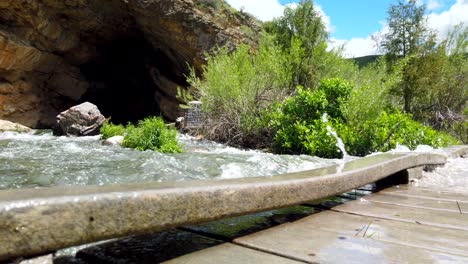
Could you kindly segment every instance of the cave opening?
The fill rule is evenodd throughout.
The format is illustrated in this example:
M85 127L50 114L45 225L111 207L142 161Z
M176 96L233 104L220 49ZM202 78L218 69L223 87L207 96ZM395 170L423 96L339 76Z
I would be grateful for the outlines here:
M162 116L168 119L172 119L170 113L161 108L161 97L169 97L174 101L176 91L169 91L174 87L159 87L165 85L156 78L164 78L183 87L188 86L184 77L185 73L180 71L169 57L161 49L155 49L142 38L122 38L97 48L99 55L80 67L82 72L90 83L90 87L80 99L80 103L88 101L98 106L103 115L107 118L111 118L112 122L118 124L134 123L148 116Z

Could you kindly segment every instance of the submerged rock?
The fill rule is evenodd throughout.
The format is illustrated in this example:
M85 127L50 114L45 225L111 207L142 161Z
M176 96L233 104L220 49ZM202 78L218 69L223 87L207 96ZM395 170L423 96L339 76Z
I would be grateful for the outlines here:
M100 112L96 105L86 102L79 105L73 107L61 113L57 117L57 124L54 130L54 135L79 136L87 136L98 135L100 127L102 126L106 119Z
M9 131L19 132L23 132L28 133L26 132L31 132L32 130L31 128L24 126L20 124L15 123L5 120L0 120L0 132Z
M113 136L103 141L102 144L105 145L110 146L121 145L124 139L124 137L122 136Z

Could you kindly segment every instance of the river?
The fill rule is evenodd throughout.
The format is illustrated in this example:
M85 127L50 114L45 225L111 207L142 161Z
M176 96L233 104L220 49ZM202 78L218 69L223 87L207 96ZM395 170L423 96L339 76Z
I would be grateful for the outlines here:
M27 188L66 185L99 185L123 183L157 181L175 181L205 179L220 179L261 176L266 176L311 169L342 163L340 159L325 159L304 155L277 155L251 150L242 150L204 140L200 141L186 135L179 135L178 138L184 149L184 153L178 154L164 154L152 151L138 151L117 146L102 146L99 136L89 137L54 137L51 132L47 131L37 131L33 134L21 134L13 132L6 132L0 133L0 189ZM424 177L415 184L422 187L430 187L437 186L441 188L462 191L468 191L468 159L458 158L449 160L446 166L439 168L432 172L424 173ZM417 151L434 151L427 147L418 147ZM400 147L393 152L407 152L408 148Z
M0 189L4 189L53 186L64 185L98 185L152 181L174 181L204 179L219 179L260 176L266 176L310 169L337 164L342 160L324 159L303 155L298 156L290 155L275 155L252 150L242 150L207 141L200 141L184 135L177 136L184 149L184 153L178 154L164 154L151 151L138 151L117 146L102 146L99 136L89 137L54 137L50 131L36 131L35 134L20 134L12 132L6 132L0 133Z

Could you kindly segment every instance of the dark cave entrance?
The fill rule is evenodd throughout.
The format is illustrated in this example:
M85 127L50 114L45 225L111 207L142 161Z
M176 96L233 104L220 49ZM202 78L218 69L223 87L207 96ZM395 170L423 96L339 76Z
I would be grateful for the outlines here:
M158 87L153 70L157 69L158 74L177 83L183 87L187 87L183 72L178 71L173 62L160 50L156 50L149 44L141 38L129 38L116 40L98 48L99 56L79 67L90 83L90 87L80 99L80 103L88 101L98 106L104 116L111 117L113 123L124 124L137 121L149 116L157 116L166 114L160 108L158 97L165 96L175 96L167 93L167 87Z

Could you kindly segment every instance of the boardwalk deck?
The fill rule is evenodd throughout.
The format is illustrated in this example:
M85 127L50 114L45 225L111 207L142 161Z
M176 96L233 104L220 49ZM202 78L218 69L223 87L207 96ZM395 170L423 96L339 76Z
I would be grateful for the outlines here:
M294 261L305 263L468 263L468 193L458 193L403 185L398 187L393 187L335 207L320 213L312 215L295 222L285 224L247 236L236 239L233 242L184 256L167 262L171 264L184 263L206 263L207 258L216 263L272 263L270 258L274 257L276 262L287 263ZM245 258L252 255L252 250L258 251L253 259Z

